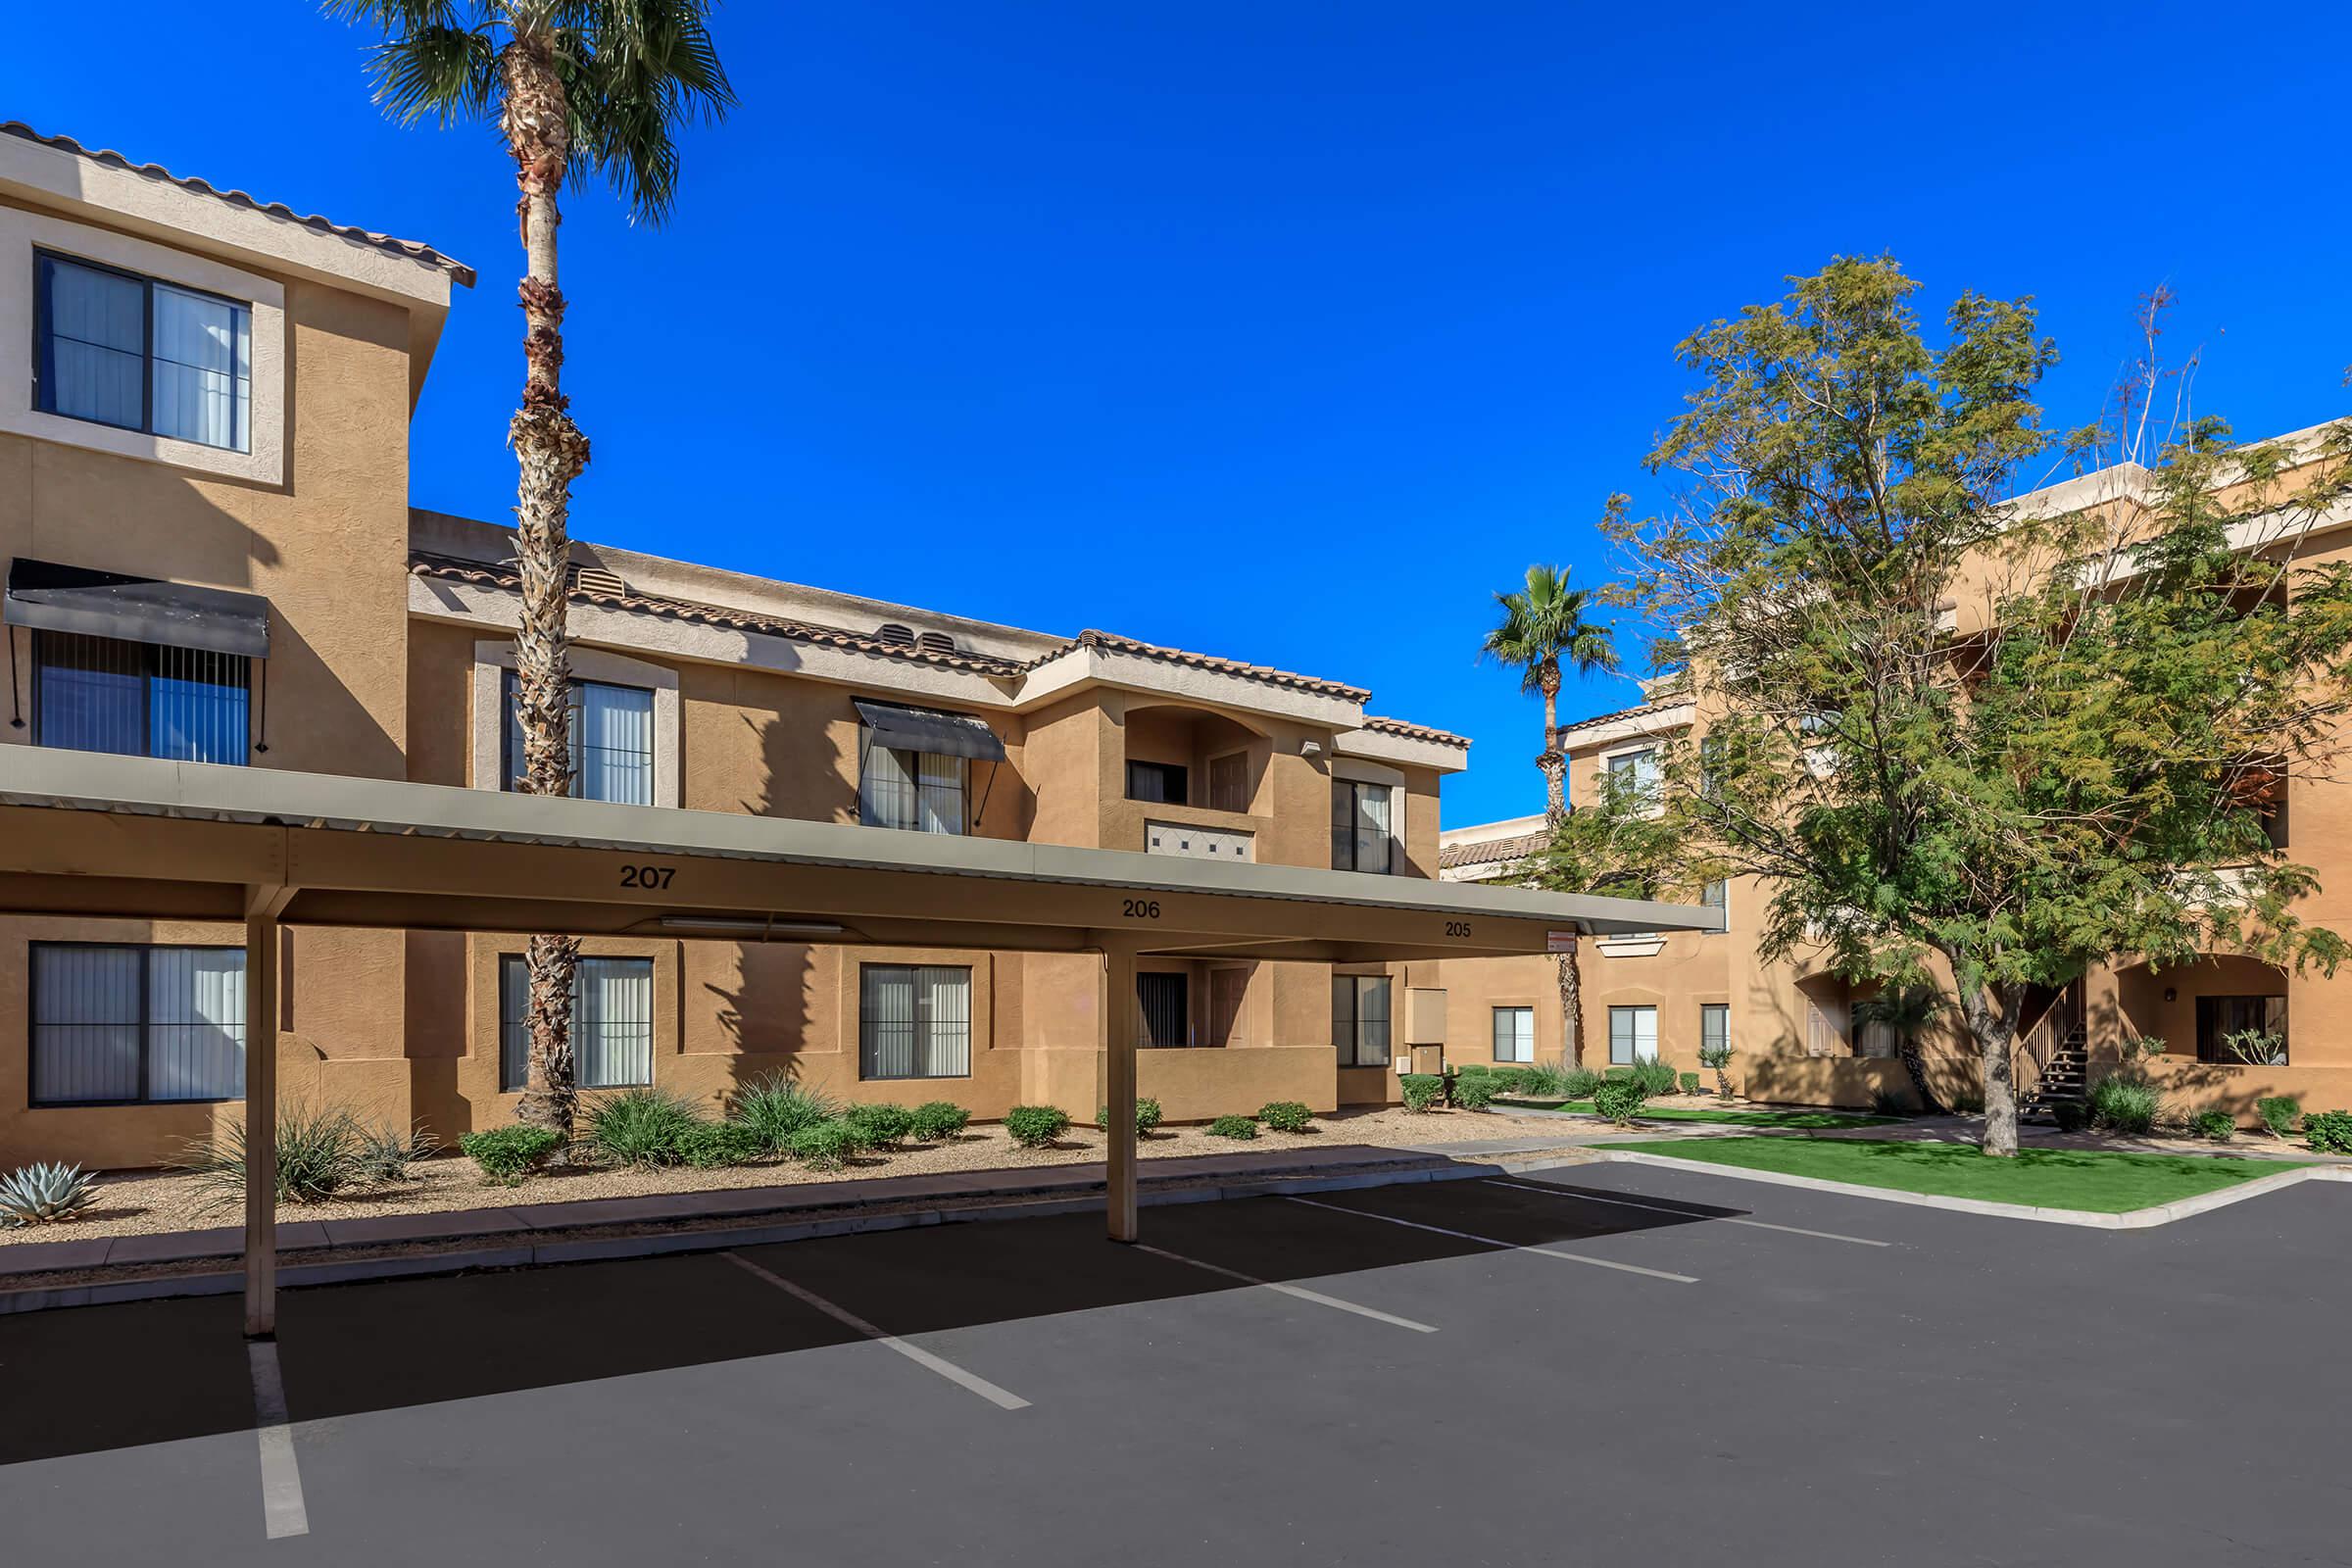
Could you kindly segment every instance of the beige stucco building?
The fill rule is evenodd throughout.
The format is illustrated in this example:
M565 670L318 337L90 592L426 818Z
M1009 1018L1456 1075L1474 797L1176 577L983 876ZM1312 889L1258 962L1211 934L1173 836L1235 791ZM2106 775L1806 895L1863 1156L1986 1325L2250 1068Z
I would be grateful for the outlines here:
M499 790L514 772L507 683L518 602L510 530L408 505L409 420L465 268L426 247L329 223L13 125L0 132L0 321L31 363L0 401L0 523L12 709L0 741ZM581 543L572 601L577 792L595 799L1405 877L1438 876L1440 781L1467 763L1459 736L1368 713L1361 687L1097 632L1042 633ZM101 1166L150 1165L238 1115L244 1051L274 1049L284 1096L456 1134L510 1119L520 1077L520 935L290 931L273 1042L245 1040L241 928L179 922L0 918L0 1164L54 1156ZM984 1117L1042 1102L1090 1117L1103 1095L1094 962L1085 956L844 949L762 929L743 941L602 939L586 944L576 1034L584 1086L655 1085L710 1104L751 1079L785 1072L850 1099L957 1101ZM1135 998L1146 1039L1140 1090L1185 1120L1297 1099L1318 1108L1388 1101L1408 1044L1434 1051L1455 1020L1405 966L1145 959Z
M1726 931L1585 941L1580 958L1587 1063L1621 1062L1652 1050L1685 1070L1695 1069L1699 1040L1719 1036L1738 1052L1730 1074L1739 1090L1759 1101L1853 1106L1914 1098L1892 1037L1881 1026L1857 1025L1853 1006L1870 994L1805 955L1766 965L1754 950L1761 884L1736 880L1708 891L1725 909ZM2144 963L2097 966L2072 987L2033 999L2015 1062L2021 1092L2071 1095L2139 1053L2178 1109L2225 1108L2249 1121L2256 1099L2295 1094L2310 1110L2352 1104L2352 972L2290 974L2244 956L2215 953L2193 964L2159 971ZM2352 935L2352 791L2326 766L2291 770L2271 822L2276 843L2317 871L2321 887L2302 906L2310 922ZM1562 726L1572 807L1594 802L1604 770L1647 768L1667 739L1704 730L1704 710L1689 691L1650 684L1642 705ZM1537 1056L1558 1054L1562 1013L1556 966L1546 958L1501 958L1443 964L1453 1061L1472 1060L1478 1018L1539 999L1533 1022ZM1504 881L1544 843L1540 815L1451 830L1440 836L1441 876ZM2300 569L2352 560L2352 508L2311 515L2281 511L2244 529L2240 548L2292 552ZM2016 498L2017 509L2110 509L2127 531L2150 474L2127 463ZM1964 1102L1982 1092L1975 1054L1944 1027L1923 1041L1931 1083L1939 1096ZM2220 1037L2254 1026L2285 1036L2284 1060L2257 1067L2234 1060ZM2323 426L2275 439L2293 459L2278 491L2289 496L2318 469ZM1946 609L1953 632L1982 628L1990 595L1967 584Z

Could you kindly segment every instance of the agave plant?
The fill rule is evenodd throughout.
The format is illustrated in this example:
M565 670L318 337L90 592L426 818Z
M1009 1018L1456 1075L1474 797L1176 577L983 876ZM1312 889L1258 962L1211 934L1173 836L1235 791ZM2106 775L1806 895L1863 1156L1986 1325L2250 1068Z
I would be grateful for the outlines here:
M95 1200L97 1195L93 1177L76 1166L58 1163L34 1163L0 1178L0 1224L16 1227L65 1220Z

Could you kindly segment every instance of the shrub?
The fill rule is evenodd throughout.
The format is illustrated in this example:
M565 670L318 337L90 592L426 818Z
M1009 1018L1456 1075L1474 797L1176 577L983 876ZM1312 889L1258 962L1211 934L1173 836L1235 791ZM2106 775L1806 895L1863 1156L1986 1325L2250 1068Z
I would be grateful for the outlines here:
M678 1140L678 1154L684 1163L700 1169L745 1164L771 1152L766 1135L759 1129L741 1121L712 1122L699 1121L685 1130Z
M1572 1101L1590 1101L1606 1080L1604 1073L1587 1067L1573 1067L1563 1076L1562 1097Z
M1139 1098L1136 1103L1135 1118L1136 1130L1139 1137L1147 1136L1158 1127L1164 1119L1163 1107L1155 1098ZM1097 1125L1105 1129L1109 1127L1111 1119L1109 1106L1104 1105L1098 1108Z
M1596 1110L1616 1125L1628 1125L1641 1108L1647 1097L1639 1079L1629 1078L1609 1078L1594 1092L1593 1102Z
M2235 1118L2230 1113L2220 1109L2208 1109L2196 1113L2193 1119L2193 1128L2197 1135L2210 1141L2223 1142L2230 1140L2236 1131Z
M321 1110L297 1102L281 1105L277 1110L274 1188L278 1202L317 1202L371 1184L367 1134L347 1110ZM187 1141L173 1165L196 1175L206 1192L203 1207L232 1206L243 1202L247 1150L246 1129L240 1121L213 1139Z
M1243 1141L1254 1140L1258 1135L1258 1123L1253 1117L1236 1114L1218 1116L1207 1125L1206 1132L1212 1136Z
M862 1134L867 1148L892 1149L902 1144L913 1131L913 1113L905 1106L892 1102L852 1104L843 1114L845 1119Z
M514 1124L460 1136L460 1150L476 1164L486 1185L517 1186L562 1142L560 1135L548 1128L522 1124Z
M2085 1102L2078 1100L2066 1099L2050 1101L2048 1107L2058 1130L2063 1133L2081 1132L2087 1124L2090 1117L2089 1107Z
M1310 1129L1313 1114L1305 1103L1298 1102L1279 1101L1266 1103L1260 1107L1256 1117L1269 1129L1286 1133L1302 1133Z
M1684 1095L1694 1096L1700 1093L1701 1081L1700 1074L1692 1070L1680 1073L1680 1089Z
M1066 1132L1072 1122L1069 1114L1056 1107L1037 1105L1016 1105L1009 1110L1004 1119L1005 1130L1015 1143L1025 1148L1042 1148L1050 1145Z
M364 1180L371 1184L412 1180L410 1164L428 1157L441 1148L437 1137L417 1124L405 1131L386 1123L366 1124L358 1127L360 1142L359 1164Z
M1401 1076L1399 1081L1404 1107L1411 1112L1426 1112L1438 1103L1443 1092L1444 1082L1438 1075L1409 1073Z
M689 1105L673 1095L658 1089L642 1088L625 1090L596 1104L589 1114L586 1141L602 1159L630 1168L647 1168L675 1163L683 1158L683 1146L695 1127L707 1124Z
M916 1106L912 1113L911 1137L923 1143L938 1143L961 1134L970 1121L970 1111L951 1102L935 1101Z
M2310 1149L2315 1152L2338 1153L2352 1153L2352 1111L2339 1109L2313 1113L2304 1117L2303 1127Z
M1960 1090L1944 1097L1946 1104L1953 1113L1966 1115L1981 1114L1984 1108L1983 1094L1972 1090Z
M1464 1075L1457 1079L1453 1087L1453 1100L1456 1104L1466 1108L1485 1109L1501 1090L1492 1075Z
M1634 1080L1642 1086L1645 1098L1673 1094L1678 1086L1679 1076L1671 1064L1660 1058L1653 1057L1640 1059L1630 1070Z
M799 1128L790 1137L789 1152L812 1169L837 1170L845 1166L849 1158L868 1147L863 1132L845 1117L834 1117Z
M839 1115L841 1107L829 1098L799 1085L783 1075L771 1075L750 1083L737 1094L731 1109L731 1120L756 1130L762 1137L767 1152L781 1154L789 1152L792 1133Z
M2265 1126L2275 1137L2284 1140L2291 1136L2301 1115L2300 1098L2292 1096L2259 1098L2256 1104L2257 1113Z
M2094 1084L2090 1094L2090 1114L2094 1125L2117 1135L2143 1136L2152 1131L2163 1106L2163 1097L2153 1086L2136 1080L2111 1075Z
M66 1220L97 1199L93 1178L78 1167L56 1163L29 1164L0 1178L0 1226L21 1227Z
M1728 1077L1728 1066L1737 1053L1728 1043L1700 1046L1698 1053L1698 1060L1701 1068L1713 1072L1716 1078L1719 1098L1728 1100L1733 1096Z
M1497 1093L1524 1094L1530 1092L1536 1069L1515 1066L1494 1069L1485 1075Z

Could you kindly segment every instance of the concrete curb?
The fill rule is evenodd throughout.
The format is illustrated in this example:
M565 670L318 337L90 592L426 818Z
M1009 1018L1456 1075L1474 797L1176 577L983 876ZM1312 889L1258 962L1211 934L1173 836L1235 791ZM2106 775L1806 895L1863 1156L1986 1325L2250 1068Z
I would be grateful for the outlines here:
M2352 1182L2352 1168L2337 1166L2301 1167L2170 1203L2118 1213L2087 1212L1906 1192L1770 1171L1760 1171L1707 1161L1622 1150L1588 1150L1591 1158L1604 1162L1630 1163L1713 1175L1896 1203L1983 1215L2105 1230L2137 1230L2153 1228L2228 1206L2308 1181Z
M1101 1210L1101 1189L1092 1193L880 1214L842 1214L816 1219L601 1238L515 1243L392 1257L318 1262L280 1267L279 1286L294 1288L702 1251L957 1223L987 1223ZM1139 1206L1151 1206L1341 1191L1531 1172L1587 1162L1580 1156L1375 1169L1335 1176L1297 1176L1147 1188L1138 1194ZM167 1276L119 1282L0 1291L0 1315L131 1301L241 1294L242 1271Z

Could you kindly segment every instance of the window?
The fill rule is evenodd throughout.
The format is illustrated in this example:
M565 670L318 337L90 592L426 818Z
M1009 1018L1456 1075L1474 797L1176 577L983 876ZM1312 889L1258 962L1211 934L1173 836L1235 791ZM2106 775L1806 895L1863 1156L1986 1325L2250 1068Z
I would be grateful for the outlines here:
M1615 755L1607 759L1605 764L1612 793L1629 806L1654 806L1658 804L1660 781L1658 753L1652 748Z
M963 966L860 965L859 1076L865 1080L964 1077L970 1074L970 969Z
M1391 980L1386 976L1334 975L1334 1041L1340 1066L1388 1066L1390 1059Z
M1534 1009L1530 1007L1499 1007L1493 1008L1493 1059L1497 1062L1517 1062L1532 1063L1534 1059Z
M1189 770L1183 765L1130 760L1126 764L1126 792L1128 800L1155 804L1187 805L1189 801Z
M1700 1043L1702 1051L1712 1052L1726 1049L1730 1047L1729 1004L1702 1004L1699 1008L1700 1020Z
M1728 882L1722 878L1707 882L1702 888L1700 901L1701 906L1723 909L1728 908Z
M860 778L860 822L867 825L936 833L960 834L966 830L965 799L967 772L966 760L872 744L870 734L865 744Z
M36 371L39 409L47 413L238 452L251 450L251 310L242 304L134 274L36 252Z
M1188 977L1183 973L1146 972L1137 974L1137 989L1140 1023L1138 1046L1150 1048L1183 1048L1191 1045Z
M245 956L242 949L37 943L30 946L30 1103L47 1104L233 1101L243 1095L245 1045Z
M1392 868L1391 791L1388 785L1334 778L1333 783L1332 840L1334 868L1387 874Z
M575 798L619 804L648 805L654 804L654 693L650 690L576 679L570 683L569 747L572 773L569 794ZM511 791L523 773L525 751L516 700L516 675L510 669L502 677L507 722L502 775Z
M2288 1064L2286 998L2282 996L2201 996L2196 1000L2196 1049L2198 1061L2211 1064L2282 1066ZM2277 1049L2268 1061L2253 1060L2229 1046L2227 1037L2251 1031L2277 1036Z
M248 760L250 661L246 657L39 629L32 634L34 744L41 746L193 761L242 764Z
M1640 1060L1654 1060L1657 1056L1657 1008L1653 1005L1609 1007L1609 1060L1612 1065L1631 1065Z
M1236 753L1211 759L1209 765L1209 805L1212 809L1234 812L1248 812L1250 805L1249 769L1247 754Z
M652 1084L653 998L653 962L650 958L582 956L575 968L571 1036L575 1085L582 1089L634 1087ZM526 1087L529 1050L527 966L521 954L501 956L500 984L500 1091L514 1093Z

